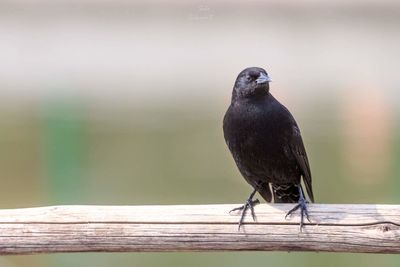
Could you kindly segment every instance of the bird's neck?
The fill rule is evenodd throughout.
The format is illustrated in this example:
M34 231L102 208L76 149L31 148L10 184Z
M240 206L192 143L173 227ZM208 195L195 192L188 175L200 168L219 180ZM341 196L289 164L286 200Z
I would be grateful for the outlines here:
M247 101L253 102L264 101L268 101L268 99L273 98L271 94L268 92L263 91L265 92L261 93L257 93L249 95L242 95L233 93L232 96L231 103L244 102L249 102Z
M242 99L256 99L263 98L269 95L269 84L267 84L264 86L255 88L252 90L247 91L243 91L239 90L235 87L232 92L232 96L231 101L233 102Z

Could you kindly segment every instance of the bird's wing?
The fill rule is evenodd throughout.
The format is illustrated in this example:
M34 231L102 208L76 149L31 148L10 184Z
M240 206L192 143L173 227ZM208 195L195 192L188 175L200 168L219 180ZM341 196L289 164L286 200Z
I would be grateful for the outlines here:
M299 166L302 173L303 178L307 193L311 201L314 202L314 198L312 188L312 181L310 168L309 163L306 152L301 135L299 128L298 129L297 125L293 127L293 131L292 138L290 142L290 149L292 152Z

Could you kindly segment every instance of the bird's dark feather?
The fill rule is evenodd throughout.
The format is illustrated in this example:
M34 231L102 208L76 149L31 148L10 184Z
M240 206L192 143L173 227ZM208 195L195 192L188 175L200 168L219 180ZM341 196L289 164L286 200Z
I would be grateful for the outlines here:
M290 146L290 148L301 170L303 179L306 189L308 195L312 203L313 201L314 203L314 198L312 188L312 181L310 168L308 159L301 135L299 130L298 127L294 127L293 139L292 140Z

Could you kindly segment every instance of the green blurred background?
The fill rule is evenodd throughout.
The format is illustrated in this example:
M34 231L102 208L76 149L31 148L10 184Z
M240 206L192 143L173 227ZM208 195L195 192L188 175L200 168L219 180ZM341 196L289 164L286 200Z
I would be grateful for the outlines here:
M311 164L315 197L318 203L399 203L400 126L397 122L399 117L400 81L398 73L400 53L400 3L396 1L315 1L276 0L262 1L135 1L115 0L52 1L4 0L0 3L0 130L1 208L11 208L66 204L111 204L115 205L241 203L249 194L250 188L241 177L224 143L222 132L222 117L230 101L231 89L237 74L247 66L265 67L274 81L271 85L271 92L291 110L301 127ZM62 254L1 257L0 266L294 266L399 266L400 260L397 256L335 253L287 253L219 252L215 253L180 253Z

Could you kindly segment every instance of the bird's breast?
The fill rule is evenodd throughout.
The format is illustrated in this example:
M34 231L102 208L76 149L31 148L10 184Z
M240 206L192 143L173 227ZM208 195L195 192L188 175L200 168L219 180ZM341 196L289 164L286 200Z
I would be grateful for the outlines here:
M225 138L231 143L237 146L236 149L243 150L244 153L247 150L254 151L266 154L270 154L282 147L282 142L285 138L285 134L286 130L282 126L285 122L281 120L279 115L274 110L262 105L252 105L248 104L244 105L237 104L231 106L227 113L224 125Z

